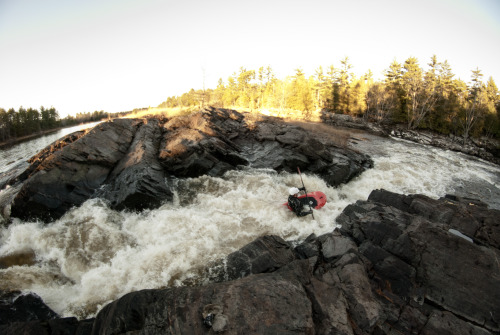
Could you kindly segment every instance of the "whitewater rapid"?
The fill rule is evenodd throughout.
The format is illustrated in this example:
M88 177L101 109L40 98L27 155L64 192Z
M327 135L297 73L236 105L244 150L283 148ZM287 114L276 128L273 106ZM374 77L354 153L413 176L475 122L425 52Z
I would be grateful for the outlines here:
M159 208L138 213L112 210L101 200L93 199L70 211L62 218L48 225L37 222L24 222L17 220L7 228L0 229L0 256L19 254L35 254L34 264L0 269L0 289L17 289L38 294L55 311L63 316L92 317L107 303L131 291L148 288L158 288L189 283L203 283L203 269L260 236L274 233L288 240L302 240L312 233L319 235L333 230L337 227L335 220L346 206L358 200L365 200L372 190L382 188L403 194L420 193L437 199L449 193L480 198L494 208L500 209L500 167L457 153L397 140L380 138L360 133L350 144L354 149L368 154L374 159L374 167L347 184L336 188L329 187L318 177L303 173L303 179L308 190L322 190L327 196L328 202L322 209L314 212L315 220L309 216L298 218L282 204L286 201L288 188L292 186L302 186L298 174L280 173L270 170L247 168L226 173L222 178L204 177L176 181L174 188L174 201Z

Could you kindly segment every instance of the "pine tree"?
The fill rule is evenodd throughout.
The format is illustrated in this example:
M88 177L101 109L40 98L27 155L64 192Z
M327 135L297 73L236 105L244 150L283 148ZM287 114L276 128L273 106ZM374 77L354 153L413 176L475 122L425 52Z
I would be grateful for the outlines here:
M253 100L254 96L251 83L252 80L255 79L255 70L247 70L243 67L241 67L240 72L237 78L238 88L238 98L237 102L239 106L244 107L253 107Z
M351 92L350 81L352 75L349 71L353 66L349 63L349 59L350 58L346 57L341 60L341 67L338 73L335 84L334 91L334 108L337 112L349 114L350 112L350 96Z
M210 102L210 104L216 107L224 107L224 98L223 100L225 88L223 81L221 77L218 81L218 83L217 87L213 93L212 98Z
M405 104L403 91L402 86L402 80L403 68L401 64L394 60L389 67L385 72L385 82L384 89L387 93L387 96L383 99L390 99L393 101L383 104L386 106L391 107L391 111L388 114L394 121L399 122L406 120L404 112L404 108Z
M307 113L311 111L313 107L313 101L311 91L309 84L302 69L298 68L295 75L292 79L290 87L291 92L290 96L287 100L287 107L296 110L304 111Z
M500 136L500 116L498 112L500 104L500 93L492 77L489 77L488 81L485 88L485 94L487 99L486 104L486 113L484 121L484 132L486 136L491 137L495 136Z
M313 89L314 89L314 101L315 109L319 110L326 107L327 102L328 83L324 74L322 66L319 66L315 71L315 77Z
M432 110L437 99L436 90L436 76L435 72L437 63L434 56L430 65L431 69L424 74L418 63L418 59L411 57L405 61L404 67L404 72L402 76L402 86L404 93L408 129L414 129L418 128Z
M451 70L451 68L446 59L445 61L437 64L437 83L436 90L437 100L432 114L430 115L429 120L431 129L446 134L450 133L452 129L452 123L453 113L455 108L454 103L454 91L453 79L454 75Z

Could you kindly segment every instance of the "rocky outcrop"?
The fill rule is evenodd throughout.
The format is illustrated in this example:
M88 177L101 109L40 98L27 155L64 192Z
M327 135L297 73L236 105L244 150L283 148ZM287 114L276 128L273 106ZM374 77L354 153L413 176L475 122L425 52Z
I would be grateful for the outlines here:
M17 322L24 322L36 320L45 320L54 319L59 316L47 306L45 304L40 297L33 294L24 295L19 291L0 291L0 324L3 324Z
M254 124L250 133L252 140L248 141L248 136L243 136L234 140L242 149L242 153L252 167L261 168L272 168L278 171L296 172L298 166L302 170L318 175L326 181L330 186L337 186L348 181L357 176L363 171L373 166L372 160L366 156L338 145L333 141L316 136L314 130L309 131L295 124L279 123L275 117L264 117Z
M131 333L168 334L449 334L500 334L500 270L498 260L500 256L498 241L500 211L489 209L478 201L450 196L437 200L420 195L401 195L382 190L372 191L368 200L349 205L337 219L342 229L319 236L313 234L299 244L285 241L278 236L263 236L228 256L213 281L203 286L170 288L132 292L104 307L93 320L73 321L67 319L51 320L51 324L73 322L70 334L108 334ZM0 331L10 335L21 329L29 333L30 327L40 327L41 321L27 323L11 322L0 326Z
M259 168L270 168L280 171L296 172L298 166L302 171L316 174L334 186L345 183L373 165L371 159L367 156L336 145L332 141L318 139L314 132L295 125L288 124L279 118L265 117L258 119L232 110L208 108L194 114L166 119L119 119L100 124L87 133L81 132L69 135L48 147L30 160L30 165L23 173L5 183L11 186L8 192L4 192L0 201L3 216L50 221L60 217L73 206L78 206L91 197L98 197L108 200L111 208L137 210L157 207L163 202L172 200L172 178L198 177L203 175L220 176L227 171L243 165Z
M248 164L247 160L241 156L239 147L231 140L248 130L243 115L235 111L218 109L208 109L203 112L193 114L193 115L177 117L167 121L162 126L164 135L161 141L159 156L160 163L168 173L177 177L197 177L203 175L220 176L225 172L238 166Z
M92 331L93 319L84 320L80 321L73 317L67 318L61 318L44 303L41 298L33 294L23 294L18 291L0 291L0 333L5 334L34 334L38 335L45 334L88 334Z
M371 262L372 288L377 293L387 319L382 328L388 329L395 328L404 333L407 331L398 324L403 312L410 313L413 320L422 320L411 327L425 333L435 333L436 329L446 329L446 321L458 328L450 333L461 333L466 329L471 329L472 333L500 333L500 279L498 235L500 231L500 211L487 209L486 205L476 201L449 196L439 200L433 200L421 195L403 196L381 190L372 192L368 201L361 201L347 207L338 219L342 226L342 232L355 240L361 254Z
M165 182L168 175L161 165L157 155L160 143L161 133L160 124L159 120L153 119L140 124L134 135L134 137L127 153L119 160L104 182L105 186L94 195L108 200L113 208L141 210L156 207L166 200L172 200L173 196L172 192Z
M61 216L70 208L81 204L92 196L97 189L103 185L113 168L126 154L138 126L138 121L123 119L101 124L93 129L87 134L64 146L52 146L31 159L32 163L27 172L21 175L22 188L16 196L11 207L11 216L25 219L38 218L48 221Z

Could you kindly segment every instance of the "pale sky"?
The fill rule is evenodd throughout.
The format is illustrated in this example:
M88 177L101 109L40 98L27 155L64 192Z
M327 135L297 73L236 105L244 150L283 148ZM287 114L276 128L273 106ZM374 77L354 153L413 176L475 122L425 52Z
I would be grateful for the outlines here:
M243 0L177 0L0 0L0 107L7 108L54 106L62 116L98 110L116 112L158 105L170 96L202 88L204 73L206 88L215 88L219 78L226 79L242 66L248 69L271 66L279 78L294 74L294 69L300 67L310 76L317 67L340 66L340 60L348 56L355 74L362 75L370 69L378 79L394 59L401 63L411 56L417 57L423 69L435 53L439 61L447 60L456 76L469 83L471 71L477 67L483 72L485 82L491 75L500 86L500 0Z

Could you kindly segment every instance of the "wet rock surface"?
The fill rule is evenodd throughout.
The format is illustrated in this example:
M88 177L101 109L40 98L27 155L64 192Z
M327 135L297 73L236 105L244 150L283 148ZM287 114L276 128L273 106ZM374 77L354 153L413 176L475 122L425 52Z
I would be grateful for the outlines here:
M436 200L420 195L402 195L376 189L367 200L349 205L337 219L342 229L319 236L313 234L299 244L286 241L276 236L263 236L228 256L220 277L225 280L194 287L180 287L132 292L104 307L93 320L73 321L64 318L58 322L73 322L67 334L117 334L121 333L174 334L410 334L500 334L500 270L498 261L500 254L498 241L500 212L488 208L479 201L451 196ZM5 334L14 334L13 330L24 329L28 334L31 324L40 327L40 321L23 323L4 323L0 328Z
M45 304L39 296L32 294L23 294L19 291L2 291L0 293L0 325L15 322L23 322L37 320L48 320L57 318L59 316L47 306Z
M47 221L60 217L70 208L81 204L92 196L98 188L104 184L112 170L127 153L139 123L137 120L119 119L99 125L83 136L61 148L57 146L44 150L38 155L31 159L32 163L27 172L19 178L22 185L11 206L11 216L23 219L34 219L38 218Z
M118 119L100 124L87 133L80 132L69 135L46 148L30 160L30 166L22 173L2 184L10 187L10 191L5 193L0 201L3 218L14 217L26 220L35 219L50 221L61 217L68 209L80 205L89 198L98 197L108 200L111 207L117 209L140 210L157 207L166 201L172 200L172 178L198 177L203 175L220 176L227 171L243 166L266 168L295 173L298 166L302 171L318 175L334 186L347 182L372 166L372 160L368 157L324 139L318 139L314 132L273 117L256 118L232 110L207 108L194 114L166 119Z

